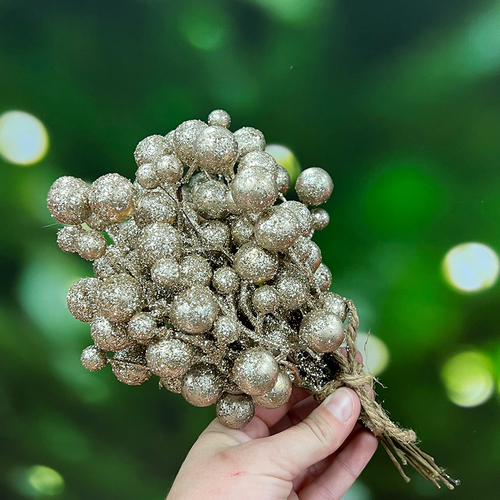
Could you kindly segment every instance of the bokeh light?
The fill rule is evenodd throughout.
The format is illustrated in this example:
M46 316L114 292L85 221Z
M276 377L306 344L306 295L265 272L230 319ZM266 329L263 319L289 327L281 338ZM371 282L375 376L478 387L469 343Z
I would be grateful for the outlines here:
M24 496L37 497L48 497L60 495L64 489L65 481L59 472L49 467L41 465L36 465L29 467L17 467L11 471L12 482L15 489Z
M86 275L88 268L84 263L62 257L56 263L53 249L46 249L41 246L26 264L20 277L18 287L19 299L25 313L40 329L47 339L54 341L59 345L77 345L87 330L86 325L74 321L66 306L66 297L69 287L80 278Z
M474 407L482 404L490 398L494 390L494 380L492 374L492 364L490 358L485 354L479 351L465 351L451 357L443 366L441 372L441 376L449 398L454 404L464 407Z
M466 29L462 45L461 58L457 57L456 62L466 75L471 75L490 72L496 70L500 65L500 31L498 28L500 20L500 3L494 2L492 6L486 11L477 16Z
M280 21L291 24L303 24L319 14L319 12L325 3L324 0L253 0L264 8L274 17Z
M66 297L69 287L80 278L88 274L88 265L63 256L56 262L53 254L55 249L46 250L42 245L27 263L19 279L18 288L19 299L25 313L39 329L51 351L50 367L58 377L86 402L91 403L105 400L109 395L109 387L106 380L101 377L96 377L82 367L79 358L84 342L88 342L88 325L75 320L68 310L66 304Z
M181 16L179 26L182 33L190 44L196 48L201 50L210 52L219 49L228 41L229 35L229 23L227 15L223 9L218 8L214 5L204 4L197 4L195 9L191 9L187 11Z
M468 292L477 292L491 287L496 283L500 268L498 256L494 250L484 244L471 242L458 245L452 248L446 255L443 262L443 270L446 280L455 288L461 291Z
M266 147L265 151L272 155L276 159L277 163L286 169L290 176L292 186L293 185L301 171L300 163L292 151L288 148L282 145L276 144L271 144Z
M48 134L42 122L34 116L28 113L21 111L9 111L0 116L0 154L9 162L19 165L29 165L40 161L46 154L48 147Z
M389 350L386 344L381 339L374 335L358 332L356 342L358 350L363 356L363 363L371 375L377 376L387 368L389 361Z
M35 490L44 495L49 495L51 496L60 494L64 487L64 479L56 470L42 465L35 465L28 470L28 480Z

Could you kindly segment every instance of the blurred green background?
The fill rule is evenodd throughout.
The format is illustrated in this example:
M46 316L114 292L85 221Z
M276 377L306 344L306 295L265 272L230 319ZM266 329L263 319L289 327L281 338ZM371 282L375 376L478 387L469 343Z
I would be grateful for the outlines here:
M192 408L178 395L161 390L153 379L138 388L118 383L108 367L99 373L87 373L79 362L80 351L91 342L88 325L76 321L66 309L65 296L71 283L91 273L91 264L59 250L54 239L57 229L45 206L46 192L59 175L75 175L90 182L104 173L117 172L134 179L133 148L144 136L166 133L188 118L205 119L212 109L223 108L233 116L232 130L249 125L263 130L268 142L288 146L302 166L322 166L334 177L335 191L326 207L332 216L329 227L314 235L334 276L331 290L353 299L359 310L362 332L372 332L364 355L385 386L377 391L393 419L417 430L423 448L463 484L453 492L438 490L410 470L411 484L405 484L381 448L346 498L350 500L445 498L496 500L500 485L500 356L498 267L500 202L500 2L471 0L363 0L240 0L228 1L109 0L61 1L1 0L0 5L0 205L2 212L0 314L0 498L121 499L163 499L189 447L214 415L213 408Z

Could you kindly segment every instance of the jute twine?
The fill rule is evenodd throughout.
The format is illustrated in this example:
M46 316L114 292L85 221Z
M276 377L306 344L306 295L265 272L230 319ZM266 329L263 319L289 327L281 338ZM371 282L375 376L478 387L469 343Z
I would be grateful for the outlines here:
M342 386L350 388L356 392L361 402L360 422L375 435L406 482L411 481L403 470L402 465L410 465L420 474L439 488L441 482L451 490L461 482L453 479L445 473L445 469L436 465L433 458L419 449L416 443L418 441L416 433L410 429L404 429L392 421L382 407L375 399L374 384L376 380L373 376L364 371L363 366L356 358L357 349L356 340L359 319L353 302L345 298L349 319L346 336L347 355L335 353L334 355L339 365L339 370L334 380L326 384L313 395L318 401L322 401L335 390Z

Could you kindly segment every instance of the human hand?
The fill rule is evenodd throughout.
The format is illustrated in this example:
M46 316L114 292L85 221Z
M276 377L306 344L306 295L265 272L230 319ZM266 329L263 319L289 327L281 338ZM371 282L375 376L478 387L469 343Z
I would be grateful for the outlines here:
M243 500L247 499L278 500L331 500L340 499L364 468L377 448L377 439L357 421L360 410L360 402L354 391L346 388L339 388L320 405L303 389L295 388L289 402L280 408L269 410L257 406L255 416L247 426L240 430L229 429L215 419L200 436L190 451L173 484L167 500Z

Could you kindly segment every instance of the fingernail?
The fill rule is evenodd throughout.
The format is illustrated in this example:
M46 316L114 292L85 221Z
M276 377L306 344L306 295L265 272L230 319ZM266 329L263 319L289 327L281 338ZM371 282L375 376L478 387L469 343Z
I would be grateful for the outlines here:
M345 422L349 420L353 413L354 408L353 399L349 390L344 388L339 388L325 399L323 403L331 414L340 421Z

